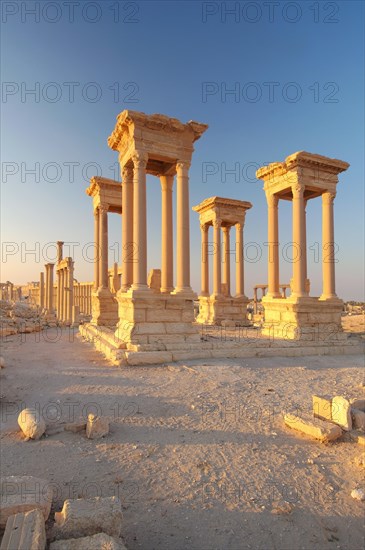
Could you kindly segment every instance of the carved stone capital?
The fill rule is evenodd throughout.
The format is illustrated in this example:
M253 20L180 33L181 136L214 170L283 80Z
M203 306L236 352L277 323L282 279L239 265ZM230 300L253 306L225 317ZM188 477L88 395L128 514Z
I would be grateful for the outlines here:
M298 198L303 198L305 187L305 185L300 183L296 182L292 187L293 198L297 199Z
M334 200L336 196L336 193L334 192L326 192L322 194L322 203L325 205L330 205Z
M210 226L206 223L200 223L200 228L202 233L208 233L209 227Z
M140 168L145 169L147 165L148 159L148 154L142 151L135 151L132 156L132 160L135 168Z
M133 180L133 167L129 164L130 165L126 165L122 166L121 172L122 178L122 184L127 184L132 182Z
M105 203L104 203L100 205L99 204L99 209L100 215L107 214L107 213L109 209L109 205Z
M221 228L222 220L223 219L216 217L213 221L213 226L215 229L220 228Z
M190 167L191 163L187 161L182 161L178 160L176 163L176 166L177 174L182 173L187 173Z
M266 190L266 195L267 203L269 208L278 208L278 204L279 200L278 196L267 191Z

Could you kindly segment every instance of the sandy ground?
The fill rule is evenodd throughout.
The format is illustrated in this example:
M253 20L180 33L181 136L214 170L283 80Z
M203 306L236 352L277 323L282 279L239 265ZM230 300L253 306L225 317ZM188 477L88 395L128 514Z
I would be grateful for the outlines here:
M363 486L363 471L355 462L364 448L344 440L326 445L305 439L283 426L282 411L295 406L310 412L312 393L340 394L349 397L363 397L365 392L360 383L364 374L362 356L245 359L194 361L157 367L116 368L111 366L87 343L83 343L67 329L61 336L53 329L45 333L8 337L3 347L7 367L1 371L1 475L37 475L52 482L56 493L49 523L66 498L119 495L124 511L123 537L128 549L160 550L171 549L289 549L360 549L364 547L363 526L365 503L354 500L350 495L352 488ZM17 427L18 412L26 406L39 406L50 424L72 421L95 411L109 417L112 423L110 434L101 440L90 441L83 434L64 432L25 443Z

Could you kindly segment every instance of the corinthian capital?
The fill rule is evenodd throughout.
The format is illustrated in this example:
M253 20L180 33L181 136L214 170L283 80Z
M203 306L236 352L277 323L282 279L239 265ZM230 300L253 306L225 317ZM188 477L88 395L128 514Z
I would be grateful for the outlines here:
M213 220L213 226L216 230L216 228L220 228L222 223L222 222L221 218L218 218L217 216L217 218Z
M278 199L277 195L271 193L267 191L266 190L266 195L267 203L269 208L277 208L278 206Z
M176 162L176 166L177 172L182 171L188 171L190 167L191 163L189 161L185 161L179 160Z
M304 194L305 186L304 184L303 184L298 183L298 182L293 185L292 186L292 190L293 198L302 198Z
M336 196L336 193L334 192L326 192L322 194L322 203L328 205L330 205L334 200Z
M133 167L129 164L130 165L126 165L122 166L121 172L122 178L122 184L126 183L130 183L133 179Z
M148 154L142 151L135 151L133 155L132 156L132 160L135 168L146 168L148 160Z

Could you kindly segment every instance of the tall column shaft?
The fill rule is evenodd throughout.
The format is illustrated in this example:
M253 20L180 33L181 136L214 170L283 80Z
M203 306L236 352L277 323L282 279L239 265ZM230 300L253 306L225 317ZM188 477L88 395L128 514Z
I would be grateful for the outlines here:
M49 267L47 263L45 266L45 307L47 311L49 308Z
M61 296L61 270L57 270L57 305L56 303L57 318L60 318L60 314Z
M44 272L40 272L39 295L39 304L41 309L45 308L44 307Z
M57 263L59 263L62 261L63 257L63 248L64 242L60 241L57 241Z
M243 223L237 223L236 226L236 296L239 297L244 296L244 270L243 247Z
M216 219L213 223L213 241L214 245L213 268L213 295L221 295L221 219Z
M209 224L201 224L201 244L202 248L201 255L201 296L209 296L209 263L208 248Z
M72 323L72 311L74 303L74 299L73 278L73 274L74 270L73 266L73 262L71 261L68 268L67 273L68 271L68 282L67 280L68 286L68 309L67 313L68 321Z
M268 293L267 295L272 298L280 297L279 284L279 245L278 222L278 197L270 193L267 193L268 215Z
M293 257L293 295L299 297L307 295L305 282L306 270L306 257L304 253L306 240L305 235L305 221L304 186L298 184L292 187L293 197L292 203L293 217L293 244L294 248Z
M49 303L48 307L50 312L53 312L54 307L53 300L53 270L54 264L50 263L48 264L49 268Z
M173 215L172 208L173 175L167 176L160 176L162 196L162 214L161 227L162 231L161 240L161 293L170 293L173 289Z
M134 256L133 231L133 170L132 166L124 166L122 170L122 287L122 291L126 291L133 283L133 262Z
M134 168L133 191L133 239L135 247L133 270L133 289L138 290L147 290L147 223L146 200L146 169L148 157L147 154L137 152L132 157Z
M100 270L100 251L99 234L100 230L99 228L100 224L99 207L94 210L94 246L95 250L94 263L94 290L97 290L100 284L99 276Z
M334 230L334 219L333 204L336 194L334 193L327 192L322 194L322 265L323 287L321 299L328 299L336 297L335 286L335 253Z
M190 281L190 236L189 217L190 213L189 204L189 172L190 162L183 162L177 162L176 166L177 174L177 200L176 221L177 243L177 270L176 287L175 292L191 292Z
M104 289L108 288L108 215L107 208L103 206L99 206L100 218L100 222L99 220L100 228L100 241L101 251L100 272L99 276L100 280L100 286Z
M230 227L222 227L223 237L224 258L223 265L223 283L225 283L227 291L227 296L230 296L231 291L230 290Z

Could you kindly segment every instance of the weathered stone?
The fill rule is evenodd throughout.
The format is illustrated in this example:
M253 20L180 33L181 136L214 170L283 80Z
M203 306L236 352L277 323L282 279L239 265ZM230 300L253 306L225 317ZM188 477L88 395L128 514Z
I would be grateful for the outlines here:
M319 418L323 420L327 420L332 421L332 398L328 396L322 396L312 395L313 405L313 411L314 417Z
M348 432L351 439L360 445L365 446L365 434L360 431L356 430L352 430Z
M42 513L46 521L50 512L53 494L52 488L46 480L30 476L9 476L1 478L0 482L1 486L0 503L0 528L4 528L9 516L34 509L39 509Z
M42 436L46 429L46 424L40 413L37 409L27 408L22 410L18 417L18 423L21 429L25 436L34 439L38 439Z
M89 414L86 426L86 434L89 439L97 439L103 437L109 433L109 421L107 418L98 416L93 414Z
M109 536L104 533L98 533L98 534L91 536L80 538L75 538L64 540L55 541L50 544L49 550L127 550L125 546L121 541Z
M44 550L46 543L45 521L42 513L39 509L35 509L28 512L15 514L9 517L7 521L4 535L1 543L0 550Z
M61 512L55 513L54 535L56 539L67 539L93 535L102 531L110 536L119 537L121 531L122 513L120 500L114 496L112 497L97 497L86 499L77 499L73 500L69 499L65 501Z
M351 399L350 402L352 408L357 409L361 411L365 412L365 399L360 399L354 398L356 399Z
M5 361L4 357L0 356L0 368L4 368L5 366Z
M360 501L365 501L365 491L362 489L358 488L353 490L352 490L351 494L352 498L353 498Z
M340 427L336 425L331 426L318 419L313 420L313 419L302 418L293 414L284 414L284 422L289 427L313 438L325 442L337 440L342 435L342 431Z
M351 409L352 424L354 429L357 429L362 431L365 432L365 412L362 411L354 408Z
M68 423L64 424L64 429L65 431L69 431L75 433L81 432L85 430L86 430L86 426L87 424L83 421L78 421L80 422L76 422Z
M352 430L351 407L349 401L342 396L335 396L332 400L332 411L331 415L332 417L332 421L337 424L346 431Z

